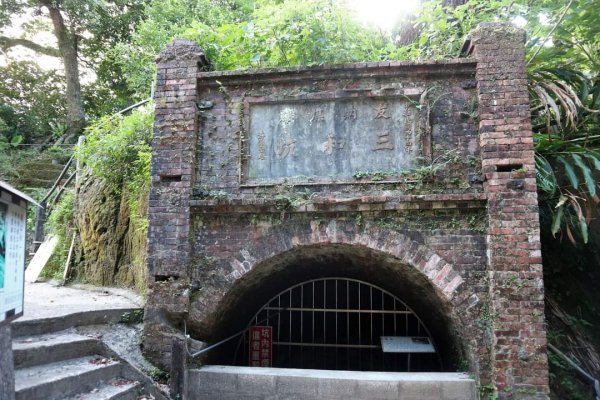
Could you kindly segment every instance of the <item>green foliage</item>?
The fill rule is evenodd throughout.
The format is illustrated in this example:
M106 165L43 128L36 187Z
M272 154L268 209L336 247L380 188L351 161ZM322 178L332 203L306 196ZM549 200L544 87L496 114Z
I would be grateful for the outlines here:
M5 135L9 130L8 125L4 121L4 120L0 118L0 152L4 152L10 148L14 148L20 145L23 140L23 136L19 134L14 134L10 135L10 138L6 137L9 135Z
M134 161L133 166L134 172L125 184L127 195L127 199L130 212L130 218L134 226L145 234L147 232L148 222L146 210L141 207L141 202L145 203L142 198L148 196L150 186L151 166L151 148L141 148L138 152L138 158Z
M121 316L120 321L121 323L130 324L138 324L143 322L144 311L142 310L135 310L131 312L124 312Z
M550 224L550 229L553 235L560 233L565 235L573 243L588 242L588 229L593 209L599 202L596 176L600 173L600 118L600 85L579 72L561 69L536 70L531 76L533 118L535 138L537 174L541 203L542 223Z
M577 375L565 361L553 352L548 352L548 357L550 372L549 377L551 386L555 392L568 396L569 399L578 400L585 400L593 398L593 392L577 379Z
M494 384L487 384L485 385L481 385L479 386L479 390L480 398L483 400L496 400L498 399L497 390Z
M401 172L393 171L383 171L380 170L376 171L357 171L352 175L355 179L359 180L364 178L373 181L382 181L387 179L391 176L399 175Z
M51 233L59 235L64 229L72 224L75 205L75 195L74 191L68 191L62 195L60 200L56 204L53 209L53 211L50 215L47 221L46 226Z
M143 370L147 375L155 381L162 383L166 383L168 381L169 377L169 373L157 367L153 366L151 367Z
M137 188L149 183L150 169L150 157L151 151L150 142L152 134L153 114L151 106L147 106L136 110L127 116L117 115L102 118L86 129L86 142L79 151L78 155L81 161L92 170L93 174L103 179L114 192L121 192L125 181Z
M534 2L507 0L470 0L456 7L444 6L438 1L426 2L413 23L419 27L420 36L405 49L409 58L429 58L452 57L457 56L464 37L482 21L512 21L517 17L524 21L528 37L528 57L536 57L530 60L530 88L535 139L537 174L543 227L554 234L562 233L573 243L588 241L588 226L591 220L592 210L600 201L597 195L597 177L600 170L600 118L600 85L598 79L600 71L600 36L594 19L598 8L584 0L575 0L568 10L564 1L552 0Z
M30 149L18 149L11 146L0 138L0 180L3 180L13 184L20 178L20 166L26 161L36 156L37 152Z
M598 78L600 73L600 37L594 15L597 17L597 6L585 0L574 0L570 8L561 0L545 0L533 2L522 0L470 0L456 7L444 6L438 1L427 1L413 22L419 28L420 36L405 49L408 58L427 58L454 57L458 55L464 37L481 22L521 20L528 35L529 83L535 139L537 174L543 227L555 234L562 233L573 243L588 241L588 228L591 218L591 211L600 201L597 195L597 180L600 164L598 148L600 144L600 86Z
M532 7L529 11L530 15L537 17L537 21L529 18L532 29L528 29L532 38L528 41L530 46L541 47L541 51L536 57L533 67L537 70L544 69L551 69L559 67L563 69L582 72L589 76L596 76L600 70L600 39L597 21L598 15L598 2L583 0L574 0L571 6L566 12L565 17L557 24L568 2L560 0L544 0L531 3ZM543 41L555 24L557 28L544 45ZM541 24L539 15L543 15L546 22Z
M540 52L535 58L534 69L562 67L581 71L599 71L598 52L599 44L597 23L593 20L597 17L597 4L584 0L575 0L561 21L561 16L565 10L566 2L559 0L542 0L533 2L525 0L467 0L463 4L455 6L444 6L442 1L425 1L414 19L408 22L413 24L418 32L417 38L405 47L406 57L414 59L427 59L449 57L457 57L464 39L481 22L501 21L512 22L518 19L523 23L528 36L529 57L540 47ZM548 34L558 22L557 28L546 42Z
M125 197L129 210L129 215L132 227L136 230L135 234L145 237L149 225L145 208L150 185L151 150L150 144L154 114L152 104L133 111L129 116L115 115L103 118L88 127L86 141L80 150L78 155L83 164L90 169L95 176L104 180L112 191ZM144 256L134 251L133 262L136 266L140 266L143 272ZM143 292L143 287L138 288Z
M63 194L61 198L56 204L52 210L45 225L46 232L57 237L58 243L54 252L48 263L42 272L43 277L62 280L64 268L71 241L71 236L74 228L73 224L73 220L75 208L75 191L68 191Z
M175 37L179 37L192 26L204 26L207 36L203 43L210 43L214 35L213 30L225 24L229 24L245 19L245 15L251 11L250 2L242 0L151 0L144 10L144 20L137 27L131 41L123 41L110 50L107 55L122 72L126 80L128 89L132 91L135 97L141 99L147 97L150 92L150 85L155 77L155 65L154 60L159 51ZM210 53L211 46L204 49Z
M24 61L10 63L6 66L0 68L0 128L0 142L11 143L14 147L22 142L29 143L40 141L51 135L53 124L62 122L65 111L64 106L64 79L54 71L44 71L35 63Z
M152 2L146 10L146 19L139 26L133 38L133 43L124 43L114 48L113 55L120 63L127 76L129 88L145 95L149 92L149 84L154 78L154 59L159 50L176 37L188 38L197 42L205 51L217 70L237 69L276 66L307 65L389 59L397 49L388 35L365 27L354 21L343 6L343 2L334 0L288 0L284 2L257 1L253 9L248 2L227 0L170 0ZM221 6L215 8L215 2Z
M0 26L6 26L10 25L11 21L13 15L19 13L20 11L27 2L20 0L3 0L0 6Z
M80 76L71 76L68 80L70 96L66 97L64 88L58 92L64 99L58 103L46 102L51 115L58 113L62 120L66 119L64 104L68 105L71 115L77 110L77 115L85 114L78 98L83 97L86 116L96 117L121 109L130 104L133 94L126 85L125 76L107 52L118 43L129 41L136 25L142 19L144 7L151 0L93 0L89 1L73 0L50 1L36 0L5 0L0 3L0 49L10 62L9 67L17 62L10 59L23 57L18 50L10 51L22 47L28 48L39 54L55 56L57 61L65 62L69 65L79 64ZM17 96L29 104L36 91L24 90ZM41 93L55 93L42 90L51 79L36 79L36 83ZM76 48L76 55L64 51L65 41ZM83 121L79 119L77 127L70 125L68 135L74 128L78 132ZM38 38L55 35L54 43ZM72 70L63 67L62 71L51 71L62 75ZM84 70L92 70L93 74L86 74L88 79L83 78ZM54 24L62 25L62 21L64 31L56 30ZM53 10L55 18L51 20L49 10ZM64 43L61 49L56 42ZM94 82L84 82L94 77ZM17 35L23 40L17 41ZM62 36L60 42L56 36ZM81 84L83 93L79 93ZM56 18L59 13L62 18Z
M379 58L383 41L378 42L378 34L363 27L351 19L350 15L335 1L317 1L287 0L284 6L267 2L260 3L249 22L227 28L232 31L226 36L222 48L232 46L234 50L241 49L246 51L228 52L219 64L223 64L226 69L244 67L307 65L359 61ZM232 41L231 33L240 38L236 42Z
M481 22L497 20L501 18L508 20L515 15L508 10L518 2L507 0L489 0L485 1L475 0L470 0L455 7L445 6L439 1L428 1L424 3L418 14L414 24L419 27L420 34L413 43L407 46L406 55L412 59L424 59L453 58L458 56L465 37Z
M150 0L95 0L84 2L80 0L63 0L61 5L70 18L71 25L75 23L87 30L92 35L83 35L80 40L84 56L93 59L97 59L104 54L106 50L111 48L119 42L129 39L134 28L142 19L145 8ZM104 60L100 60L99 68L101 73Z

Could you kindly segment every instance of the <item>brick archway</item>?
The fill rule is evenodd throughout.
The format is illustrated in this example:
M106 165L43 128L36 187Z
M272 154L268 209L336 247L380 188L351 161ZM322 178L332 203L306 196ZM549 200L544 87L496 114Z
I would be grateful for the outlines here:
M334 244L339 244L363 247L390 255L402 263L410 266L421 272L427 278L446 300L451 301L456 291L463 282L462 278L448 262L426 246L415 241L400 232L378 227L370 224L363 229L344 229L345 221L331 220L327 223L310 222L311 231L288 238L283 236L275 238L271 236L258 238L251 247L240 251L230 258L229 262L232 268L231 274L236 280L242 278L257 265L268 262L271 257L305 246L324 246ZM265 249L271 249L271 254L265 253ZM273 249L272 243L276 243L276 249Z
M411 63L395 61L293 69L208 72L205 54L192 41L176 40L158 56L151 195L149 201L148 266L151 286L146 309L146 354L165 367L170 361L171 338L182 334L185 321L201 340L211 341L228 328L218 320L234 303L244 307L237 294L252 293L253 284L266 284L282 271L303 271L297 263L309 251L333 262L313 265L337 265L331 256L366 265L381 265L369 275L391 285L411 284L411 290L432 297L428 308L441 310L436 315L461 329L467 364L482 385L493 384L502 399L510 395L547 397L548 389L543 287L533 144L527 88L523 31L506 24L485 24L473 32L464 49L472 58Z
M307 279L336 276L359 279L381 287L405 301L421 317L432 332L436 342L439 343L445 370L452 371L464 362L469 344L467 335L463 335L462 304L457 300L462 280L449 264L433 251L400 234L383 229L371 229L367 227L359 234L334 234L335 223L331 222L326 226L313 224L315 230L309 235L292 237L291 241L279 240L281 251L269 255L263 249L272 248L274 237L256 241L251 248L240 251L237 257L230 259L233 279L227 291L218 291L221 295L209 314L202 313L206 324L202 327L212 340L218 340L244 328L249 320L268 299L287 287ZM231 356L230 349L225 348L204 360L208 363L227 364ZM201 316L194 313L207 303L199 298L189 306L194 320L198 320Z

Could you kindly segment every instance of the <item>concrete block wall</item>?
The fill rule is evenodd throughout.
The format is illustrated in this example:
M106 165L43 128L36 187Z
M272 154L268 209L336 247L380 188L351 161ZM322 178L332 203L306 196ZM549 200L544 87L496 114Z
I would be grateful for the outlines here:
M475 381L466 374L406 373L366 373L342 371L331 371L284 369L209 366L200 369L190 370L188 379L187 400L214 399L217 392L220 399L254 399L258 400L291 399L309 400L314 399L340 400L344 399L385 400L399 399L408 400L473 400L477 398Z

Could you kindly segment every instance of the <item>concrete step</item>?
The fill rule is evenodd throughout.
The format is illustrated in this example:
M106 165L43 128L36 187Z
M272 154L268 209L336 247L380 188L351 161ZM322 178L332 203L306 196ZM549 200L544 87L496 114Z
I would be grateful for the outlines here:
M121 363L98 355L82 357L15 370L15 382L16 400L54 400L76 395L90 390L97 386L100 382L104 382L119 376L121 372Z
M358 399L373 400L473 400L477 399L475 381L464 373L407 373L340 371L296 369L236 367L231 366L206 366L199 369L188 370L187 378L188 386L186 399L191 400L217 399L221 400L254 399L292 399L315 400L319 399L338 400Z
M121 308L117 309L112 309L77 312L61 316L38 319L18 319L11 324L11 329L13 338L25 336L37 335L65 330L74 327L88 325L95 325L125 322L132 322L124 319L130 319L133 314L142 312L141 308Z
M142 392L142 388L139 382L117 378L111 380L96 387L85 393L81 393L70 397L64 398L64 400L137 400Z
M100 353L102 349L101 343L96 339L72 333L61 332L48 334L16 338L13 342L13 350L14 366L18 369L56 362Z

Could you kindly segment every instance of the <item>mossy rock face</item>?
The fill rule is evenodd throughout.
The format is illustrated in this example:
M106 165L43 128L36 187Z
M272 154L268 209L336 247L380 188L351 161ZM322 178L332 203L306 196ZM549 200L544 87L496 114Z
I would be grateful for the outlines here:
M127 196L115 193L99 179L87 176L82 182L77 199L77 210L75 214L75 223L79 232L79 241L77 249L74 272L75 279L99 285L135 287L142 292L145 287L145 275L146 239L145 232L134 226L130 218L130 213Z

